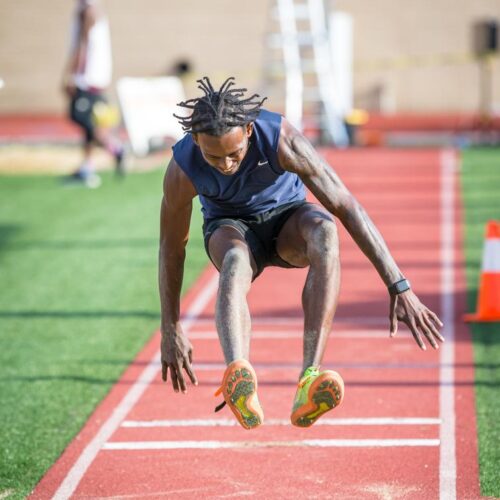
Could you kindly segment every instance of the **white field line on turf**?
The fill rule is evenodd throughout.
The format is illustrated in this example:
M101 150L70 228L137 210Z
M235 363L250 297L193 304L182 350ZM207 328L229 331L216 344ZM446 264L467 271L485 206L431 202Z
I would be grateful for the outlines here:
M454 322L455 318L454 289L455 240L454 235L455 202L454 198L456 167L456 157L454 152L449 150L443 150L440 157L441 169L441 308L442 320L444 324L443 335L446 339L440 350L440 417L442 421L440 428L440 500L456 500L456 459L454 385Z
M115 431L157 374L160 367L160 352L158 351L115 409L112 414L103 424L94 437L85 448L72 467L52 498L61 500L70 498L75 490L86 471L104 445ZM196 298L189 310L183 325L185 332L189 331L193 323L202 312L217 290L218 282L218 273L214 275Z
M360 339L371 338L385 338L389 339L389 329L378 330L354 330L334 331L330 332L330 340L333 341L338 338ZM251 332L251 339L289 339L296 338L303 339L303 334L302 330L291 331L289 330L264 330ZM218 339L217 333L213 330L203 330L190 333L189 339ZM406 331L398 331L398 335L390 340L405 339L412 339L411 334Z
M324 418L320 419L315 423L315 427L320 426L377 426L400 425L438 425L442 422L437 418L406 418L383 417L379 418ZM128 420L122 423L122 427L131 428L150 428L173 427L235 427L241 425L234 419L181 419L177 420L161 420L139 421ZM286 426L290 425L290 419L266 419L263 426Z
M132 442L109 442L104 445L103 450L160 450L183 449L216 449L239 448L260 448L283 447L385 447L434 447L439 446L439 439L308 439L310 440L288 441L154 441Z

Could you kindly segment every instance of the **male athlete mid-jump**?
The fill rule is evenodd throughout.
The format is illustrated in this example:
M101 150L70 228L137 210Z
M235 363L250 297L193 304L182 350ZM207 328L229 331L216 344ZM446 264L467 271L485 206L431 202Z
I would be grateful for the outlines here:
M244 97L245 89L234 89L234 79L230 78L216 91L206 76L199 83L204 96L184 102L179 106L193 110L189 117L177 117L188 134L173 147L173 156L166 171L161 212L159 275L161 306L161 347L163 380L170 374L174 390L186 392L185 371L193 384L198 384L192 366L192 347L180 325L180 294L193 198L199 196L204 217L203 233L207 254L220 273L215 315L216 327L227 366L222 381L220 392L242 426L250 430L263 422L263 412L257 396L257 377L249 361L251 321L246 297L252 282L268 266L309 268L302 295L304 318L303 366L291 412L292 425L309 427L323 414L342 403L344 384L339 374L330 370L319 370L337 304L340 279L339 244L335 219L339 220L376 269L388 289L390 301L390 336L396 335L399 320L407 325L421 349L425 349L424 337L434 349L444 340L439 331L442 324L438 317L420 302L395 262L379 232L364 210L331 167L318 155L307 139L278 114L265 110L258 95ZM306 202L304 184L316 197L322 205Z

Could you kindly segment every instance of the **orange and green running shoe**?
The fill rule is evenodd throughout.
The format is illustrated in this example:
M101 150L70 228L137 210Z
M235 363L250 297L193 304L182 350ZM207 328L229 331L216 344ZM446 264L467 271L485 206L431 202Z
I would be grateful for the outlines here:
M340 405L343 399L344 391L344 384L340 375L336 371L327 370L320 372L318 368L314 367L308 367L299 382L293 405L291 417L291 423L296 426L303 427L310 427L320 417L325 413Z
M224 400L236 417L241 425L246 429L252 429L262 424L264 417L263 411L257 396L257 378L254 369L247 360L242 359L231 362L228 366L224 374L221 386L214 395L217 396L222 393ZM222 408L223 404L215 410Z

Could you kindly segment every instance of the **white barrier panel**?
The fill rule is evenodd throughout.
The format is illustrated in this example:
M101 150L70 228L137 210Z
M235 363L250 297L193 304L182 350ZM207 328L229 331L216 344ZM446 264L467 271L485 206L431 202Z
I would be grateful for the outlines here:
M182 128L172 113L176 112L182 114L182 110L176 105L185 99L184 91L181 80L175 77L136 78L130 77L123 77L117 83L117 91L122 113L134 154L144 156L149 152L152 141L168 137L178 141L184 135Z
M335 99L333 100L336 115L342 117L347 116L353 109L353 27L352 17L349 14L337 11L330 16L329 23L330 40L332 55L333 75Z

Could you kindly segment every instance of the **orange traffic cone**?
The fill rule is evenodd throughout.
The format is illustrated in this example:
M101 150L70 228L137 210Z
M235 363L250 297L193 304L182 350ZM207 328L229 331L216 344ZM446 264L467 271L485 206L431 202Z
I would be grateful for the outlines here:
M480 280L477 304L477 312L474 314L468 314L464 316L465 321L481 322L488 321L500 321L500 221L489 221L486 228L486 241L483 249L482 272Z

